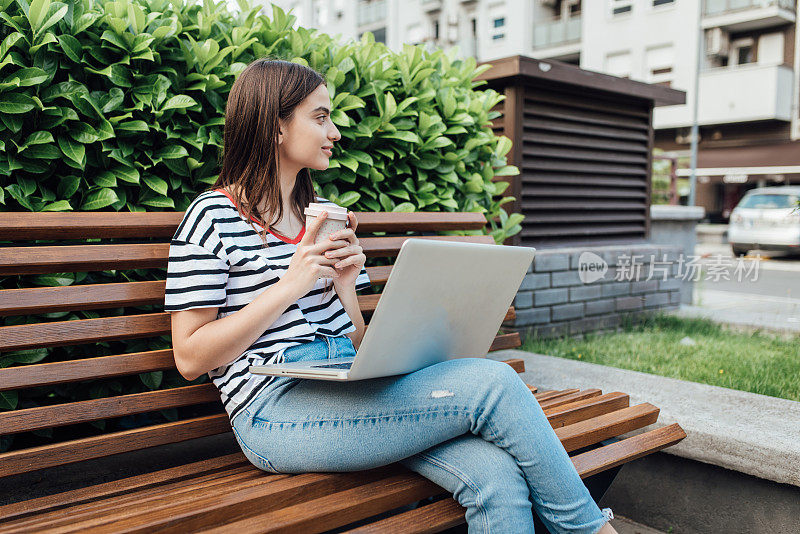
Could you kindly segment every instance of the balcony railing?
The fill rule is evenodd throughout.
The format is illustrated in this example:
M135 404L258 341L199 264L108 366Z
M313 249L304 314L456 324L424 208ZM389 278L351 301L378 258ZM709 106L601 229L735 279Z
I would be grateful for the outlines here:
M386 19L387 13L387 9L386 0L362 1L357 4L357 26L366 26Z
M575 15L568 18L558 18L534 23L533 34L533 48L538 49L571 43L572 42L579 42L581 38L581 15Z
M793 11L795 6L795 0L704 0L703 12L704 16L712 16L750 9L776 6L788 10Z

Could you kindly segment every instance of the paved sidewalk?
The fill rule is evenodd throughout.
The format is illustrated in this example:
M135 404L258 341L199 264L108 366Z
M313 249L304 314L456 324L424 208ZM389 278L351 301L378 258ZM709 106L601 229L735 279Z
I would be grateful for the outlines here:
M717 322L750 328L754 328L787 333L800 333L800 299L705 289L701 290L695 289L694 305L684 305L679 309L668 313L683 317L707 318Z

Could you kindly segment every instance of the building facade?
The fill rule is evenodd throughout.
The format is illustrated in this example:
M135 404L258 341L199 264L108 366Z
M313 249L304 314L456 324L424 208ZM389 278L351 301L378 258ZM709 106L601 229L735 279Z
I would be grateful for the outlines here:
M686 103L654 109L655 146L676 157L688 156L697 82L699 141L696 203L704 207L711 222L723 222L746 190L757 186L800 184L800 32L796 31L800 13L796 0L281 0L274 2L298 16L299 24L350 40L370 30L378 40L399 51L403 43L449 48L457 45L461 54L474 56L481 62L517 55L567 62L589 70L686 91ZM677 175L688 176L690 170L681 168ZM697 53L702 61L697 76Z

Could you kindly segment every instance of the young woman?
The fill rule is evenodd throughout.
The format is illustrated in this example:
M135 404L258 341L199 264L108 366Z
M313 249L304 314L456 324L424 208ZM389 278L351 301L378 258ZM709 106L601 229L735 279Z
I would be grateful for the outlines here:
M369 285L363 251L356 236L357 218L349 211L349 227L316 245L313 241L324 216L304 228L303 208L311 202L331 203L315 195L308 169L326 170L339 132L330 119L330 98L323 78L311 69L285 61L257 60L241 73L230 93L226 111L222 170L214 187L195 198L172 239L164 308L171 313L174 356L180 374L191 381L207 372L219 390L242 452L256 467L271 473L327 472L362 470L398 461L448 490L465 509L470 532L516 534L534 531L532 505L552 533L613 533L611 509L598 509L533 395L509 365L486 358L465 358L444 362L404 375L344 383L249 374L249 364L353 356L366 330L355 292Z

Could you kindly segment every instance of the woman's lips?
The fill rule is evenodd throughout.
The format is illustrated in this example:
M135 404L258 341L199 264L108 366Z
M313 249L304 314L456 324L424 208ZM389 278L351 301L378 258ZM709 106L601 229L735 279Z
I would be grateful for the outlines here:
M332 155L332 150L330 149L323 148L322 151L329 157L333 156Z

